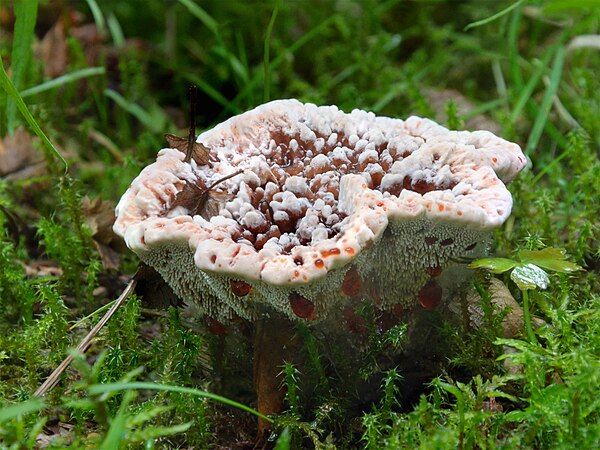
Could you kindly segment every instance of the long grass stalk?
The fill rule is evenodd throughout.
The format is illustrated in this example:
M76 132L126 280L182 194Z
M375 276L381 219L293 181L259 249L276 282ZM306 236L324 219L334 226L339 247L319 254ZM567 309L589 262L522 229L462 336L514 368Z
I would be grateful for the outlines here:
M58 150L52 143L43 131L27 107L19 93L5 71L2 60L0 58L0 85L10 98L16 103L17 107L34 133L42 140L44 147L64 165L65 173L68 169L68 164L64 158Z
M116 383L98 384L89 386L88 391L93 395L97 395L112 392L135 390L153 390L182 393L205 398L233 407L252 414L272 424L273 420L257 411L245 405L222 396L198 389L182 386L167 385L149 382L118 382Z
M279 2L280 1L276 0L274 8L269 22L266 30L264 42L263 62L264 78L264 84L263 101L267 103L270 99L271 72L270 59L270 53L271 37L274 24L278 14L279 8Z
M44 82L38 85L25 89L20 92L21 97L24 98L42 93L79 80L82 79L98 75L103 75L107 72L104 67L91 67L74 71L50 80Z
M11 57L12 83L17 91L21 88L25 80L26 71L29 66L31 57L31 46L33 39L37 14L38 0L16 0L14 4L15 22ZM6 103L6 109L7 127L10 134L18 127L17 109L20 109L17 102L14 97Z

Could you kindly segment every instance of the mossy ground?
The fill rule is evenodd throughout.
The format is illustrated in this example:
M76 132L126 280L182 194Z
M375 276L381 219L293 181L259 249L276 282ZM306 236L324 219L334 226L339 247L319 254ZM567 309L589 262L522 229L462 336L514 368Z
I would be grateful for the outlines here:
M275 419L276 448L600 448L600 253L599 249L600 185L600 108L599 3L590 0L456 2L354 1L245 2L199 1L92 1L71 3L22 1L0 6L0 56L35 119L69 163L69 171L35 138L31 146L7 141L25 121L3 90L0 96L0 163L11 166L0 182L0 448L32 448L36 445L117 448L227 448L252 444L254 417L199 395L224 383L215 377L219 363L211 357L222 343L182 317L176 308L153 309L145 297L132 297L107 325L84 358L79 356L42 406L31 398L34 391L101 315L100 308L117 296L138 262L117 243L99 235L102 214L81 206L84 196L109 202L108 212L132 180L164 144L163 132L186 133L187 86L194 82L202 91L198 121L203 129L269 99L294 97L319 104L335 104L345 110L361 108L398 118L416 114L433 118L453 128L485 128L522 145L532 163L509 188L516 200L512 216L495 237L493 254L510 257L521 249L566 248L569 259L586 269L572 274L551 274L549 289L528 292L532 314L546 323L534 330L535 338L499 339L498 318L489 313L482 328L467 335L448 325L439 329L448 347L444 372L415 394L415 402L402 397L404 373L392 369L379 374L382 384L374 404L354 406L323 375L321 348L308 329L302 329L311 375L285 365L287 412ZM124 389L108 392L105 384L134 380L177 386L166 391ZM402 328L371 335L372 354L402 342ZM251 407L254 399L241 380L227 379L227 391ZM305 375L320 379L309 407L300 400ZM365 356L364 377L378 373L377 359ZM520 302L523 296L506 275L500 275ZM505 357L523 368L508 374ZM27 157L23 163L7 163L18 151ZM177 387L197 388L191 394ZM53 39L42 39L51 28Z

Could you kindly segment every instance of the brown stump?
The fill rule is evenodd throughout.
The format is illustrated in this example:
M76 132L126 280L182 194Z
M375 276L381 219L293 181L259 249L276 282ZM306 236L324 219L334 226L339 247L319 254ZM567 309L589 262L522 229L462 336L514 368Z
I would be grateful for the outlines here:
M301 346L300 339L296 334L294 324L283 316L259 319L256 323L254 339L253 364L253 371L254 385L257 396L257 410L264 415L276 414L282 411L285 394L285 389L283 385L282 367L285 362L297 362ZM258 438L262 437L271 424L259 418L258 425Z

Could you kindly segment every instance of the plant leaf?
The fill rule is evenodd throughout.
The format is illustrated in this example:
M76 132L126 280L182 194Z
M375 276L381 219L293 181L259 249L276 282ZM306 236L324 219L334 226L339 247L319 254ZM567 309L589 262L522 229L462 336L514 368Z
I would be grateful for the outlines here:
M274 450L288 450L290 449L291 441L291 437L288 426L281 432L281 433L278 439L275 447Z
M30 65L31 55L31 45L34 35L38 6L38 0L30 0L28 1L20 1L14 2L14 11L16 19L14 27L13 44L11 57L12 83L16 90L22 89L26 76L26 71ZM6 105L7 128L11 135L18 125L17 112L17 100L9 93L9 100Z
M23 415L33 412L41 410L45 405L42 399L35 398L30 400L25 401L9 406L0 409L0 423L14 418Z
M197 142L193 143L192 157L198 165L204 165L208 164L209 160L210 153L208 148L201 143ZM188 144L188 139L184 138L171 134L165 134L164 136L169 146L182 152L182 153L186 153Z
M467 31L470 29L484 25L496 20L501 17L507 14L514 9L520 5L525 0L519 0L504 9L493 15L489 17L468 24L462 31Z
M124 396L116 416L112 419L110 427L106 434L105 438L100 447L100 450L108 450L121 448L120 444L125 436L126 430L127 410L130 403L137 394L135 391L127 391Z
M524 264L526 265L519 266L514 269L510 275L512 279L522 291L539 288L546 289L549 283L548 274L541 268L533 264Z
M85 78L100 75L104 75L107 70L103 67L90 67L74 71L49 80L35 86L22 90L20 94L22 98L39 94L62 86Z
M163 437L186 432L194 422L187 422L185 423L169 426L154 426L128 433L128 440L135 442L154 440Z
M48 151L53 154L61 161L65 168L66 173L68 169L68 164L64 158L45 134L27 107L22 98L8 76L4 68L3 62L0 57L0 87L6 92L8 97L12 99L30 127L41 140Z
M518 253L519 259L524 263L532 263L544 269L557 272L568 273L584 269L578 265L566 260L566 253L564 249L549 247L542 250L531 251L529 250L523 250Z
M482 258L472 262L468 267L473 268L480 268L485 269L491 272L496 274L503 273L517 266L519 262L506 258Z
M142 389L183 393L212 400L228 406L236 408L254 415L268 422L272 422L272 419L245 405L221 396L205 391L189 387L169 385L147 382L127 382L123 383L118 383L96 384L89 386L88 391L90 394L95 395L111 392L134 390Z

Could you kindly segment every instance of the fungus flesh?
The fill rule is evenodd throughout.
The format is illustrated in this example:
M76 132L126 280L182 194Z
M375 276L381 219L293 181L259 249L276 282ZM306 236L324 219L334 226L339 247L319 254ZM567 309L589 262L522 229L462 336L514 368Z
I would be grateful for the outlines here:
M450 131L428 119L413 117L403 120L381 117L358 109L346 114L334 106L321 107L292 100L273 101L230 119L199 136L197 142L210 152L210 160L184 162L184 154L179 149L161 149L156 162L146 167L134 181L117 206L116 231L139 257L158 271L181 298L194 301L209 316L224 324L236 316L252 320L266 310L275 310L293 319L309 321L324 319L331 311L344 309L339 303L364 292L374 292L382 308L409 307L424 302L423 289L437 295L431 281L454 258L477 255L483 250L489 231L501 225L511 212L512 198L505 186L524 166L526 161L519 147L486 131ZM205 188L238 171L242 172L215 186L212 212L199 214L193 199Z

